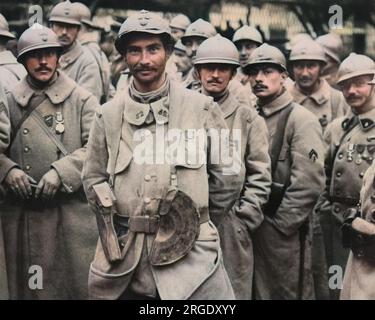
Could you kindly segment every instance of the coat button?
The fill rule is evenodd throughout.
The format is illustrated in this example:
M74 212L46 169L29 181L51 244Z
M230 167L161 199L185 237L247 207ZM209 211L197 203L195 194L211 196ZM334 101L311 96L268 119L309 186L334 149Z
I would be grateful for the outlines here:
M364 177L364 172L360 172L359 177L362 178Z
M334 211L335 213L339 213L340 212L340 208L336 206L335 205Z
M342 173L341 175L341 172L337 172L336 175L337 177L341 177Z
M175 180L177 178L176 174L172 174L171 177L172 180Z
M339 159L342 159L343 158L343 154L341 153L339 153L338 156Z
M23 135L24 133L25 135L29 133L29 129L25 128L23 131Z
M25 153L29 152L30 148L26 146L24 149L24 152L27 152Z
M148 204L152 201L151 200L149 197L145 197L144 200L145 203Z
M151 180L151 176L149 175L145 175L144 180L146 181L150 181Z
M28 171L32 168L31 167L30 165L26 165L25 168L26 171Z

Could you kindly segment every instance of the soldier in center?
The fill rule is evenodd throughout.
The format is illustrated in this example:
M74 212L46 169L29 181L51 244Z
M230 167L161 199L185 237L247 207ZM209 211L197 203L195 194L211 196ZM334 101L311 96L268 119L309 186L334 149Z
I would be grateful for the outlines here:
M256 299L313 299L313 289L311 267L311 217L313 208L324 186L324 175L323 160L324 150L320 125L316 117L302 106L294 103L292 98L285 88L285 82L287 78L285 57L280 50L267 44L263 44L252 52L248 65L244 69L250 76L250 81L254 94L258 97L257 104L260 115L264 117L270 136L270 149L272 181L270 198L264 209L264 221L254 234L254 258L255 262L254 279L254 295Z
M369 83L372 79L375 72L375 63L367 56L352 53L341 64L338 73L338 83L351 110L346 116L337 119L329 125L324 135L324 139L328 146L325 162L327 179L325 192L320 196L316 209L319 216L324 238L328 268L335 265L340 267L343 275L349 254L349 249L343 247L341 227L349 208L357 206L364 175L371 164L375 155L375 106L374 85ZM340 291L338 287L330 287L331 298L338 299Z
M202 86L202 93L213 97L223 111L226 122L234 135L235 129L239 133L238 146L241 159L241 169L239 173L243 182L239 189L239 193L234 196L235 204L226 215L212 216L213 222L218 226L224 258L224 264L230 279L237 299L243 300L252 298L252 286L254 259L253 254L252 235L263 221L262 206L267 202L271 184L270 161L268 150L268 132L264 119L257 114L256 109L240 102L237 95L228 87L229 81L236 75L236 69L239 65L239 55L235 46L231 41L218 35L204 41L199 47L194 61L194 65L198 72Z
M164 69L172 51L171 34L167 21L143 9L139 14L132 15L122 24L115 46L123 55L133 76L128 87L103 107L96 116L88 145L88 158L83 171L83 183L91 207L97 216L100 238L94 260L90 268L89 289L92 299L234 299L233 290L223 264L217 229L210 220L209 209L225 211L234 205L230 192L237 192L239 181L238 175L226 175L230 180L226 183L223 169L229 169L218 161L213 164L214 150L207 148L215 142L208 133L219 132L228 128L218 106L210 98L187 89L169 78ZM222 194L223 185L229 193Z

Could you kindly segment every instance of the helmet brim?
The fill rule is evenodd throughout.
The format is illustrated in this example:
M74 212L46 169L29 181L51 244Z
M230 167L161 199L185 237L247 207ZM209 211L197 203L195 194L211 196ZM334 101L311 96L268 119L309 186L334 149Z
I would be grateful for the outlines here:
M17 61L20 63L22 63L22 61L27 53L31 53L29 52L34 51L41 49L50 48L56 48L59 55L60 55L63 49L63 47L59 44L58 43L54 44L48 43L43 44L40 44L33 46L27 48L27 49L20 51L17 57Z

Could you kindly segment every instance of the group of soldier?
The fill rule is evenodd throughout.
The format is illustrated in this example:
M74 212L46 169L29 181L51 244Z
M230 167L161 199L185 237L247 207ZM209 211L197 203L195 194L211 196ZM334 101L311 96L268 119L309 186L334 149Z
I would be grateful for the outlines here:
M17 57L6 49L7 42L14 38L4 17L0 15L0 297L4 299L275 299L339 299L375 298L375 225L375 164L371 167L375 150L375 63L368 56L352 53L341 62L342 42L336 34L326 34L315 39L304 37L292 44L288 60L279 49L266 43L257 29L246 25L235 31L232 41L219 35L209 22L199 19L192 23L182 14L168 21L153 13L143 10L128 17L119 30L114 45L126 67L115 82L111 81L111 60L101 49L89 8L82 4L66 1L53 6L49 18L49 28L35 23L18 38ZM332 286L330 266L338 266L345 274L342 285ZM43 272L42 287L31 286L31 266L39 266ZM230 163L222 158L225 152L229 153Z

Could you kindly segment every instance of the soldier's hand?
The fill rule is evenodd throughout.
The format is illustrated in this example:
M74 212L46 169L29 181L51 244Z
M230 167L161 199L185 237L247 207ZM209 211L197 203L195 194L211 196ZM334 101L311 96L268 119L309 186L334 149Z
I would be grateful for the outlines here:
M61 185L61 180L56 170L52 169L46 173L42 178L38 184L36 189L35 198L38 198L41 194L41 198L46 201L52 199Z
M32 194L32 190L29 182L36 183L34 180L23 171L17 168L14 168L10 170L5 178L5 182L6 184L15 194L24 199L29 199Z

